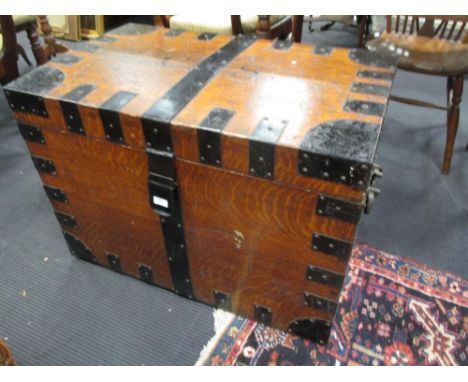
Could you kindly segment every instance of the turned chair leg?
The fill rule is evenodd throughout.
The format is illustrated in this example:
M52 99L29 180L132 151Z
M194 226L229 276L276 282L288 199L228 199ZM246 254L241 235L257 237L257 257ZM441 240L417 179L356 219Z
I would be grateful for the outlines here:
M26 30L28 38L30 42L33 53L37 63L37 65L41 65L45 63L47 60L47 58L44 52L44 50L40 43L39 36L37 32L37 28L35 23L31 23L27 26Z
M448 103L447 124L447 129L446 144L442 169L442 174L448 174L450 171L453 149L457 132L459 123L460 105L463 89L464 75L459 75L457 76L449 76L447 83L447 99Z

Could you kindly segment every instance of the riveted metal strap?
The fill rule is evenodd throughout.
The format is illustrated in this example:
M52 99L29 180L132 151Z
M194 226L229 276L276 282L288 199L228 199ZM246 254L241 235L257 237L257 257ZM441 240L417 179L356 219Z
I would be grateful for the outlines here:
M174 292L189 298L193 298L193 293L191 281L190 271L183 225L180 218L166 217L161 216L160 219L167 254Z
M56 169L53 161L48 159L32 155L31 156L32 160L35 167L38 172L40 172L52 175L56 175Z
M356 113L376 116L383 117L385 110L385 104L370 101L354 100L348 99L345 103L343 110Z
M316 233L312 234L312 247L313 251L320 252L330 255L338 257L344 260L348 260L351 254L353 243L348 241L342 240Z
M69 66L74 64L82 60L82 57L77 56L72 54L62 53L63 54L59 54L52 58L52 62L62 64Z
M46 142L41 129L39 127L19 122L18 123L18 127L22 136L24 140L32 142L34 142L42 144L46 144Z
M389 87L380 85L364 83L360 82L353 82L350 89L352 92L381 96L388 96L390 92L390 88Z
M269 308L265 306L257 304L254 304L254 316L256 321L262 324L267 325L271 325L272 319L272 310Z
M180 35L186 31L182 29L170 29L169 31L165 33L165 36L168 37L176 37Z
M212 39L218 35L215 33L201 33L197 38L198 40L207 41Z
M393 73L386 72L382 72L366 70L359 70L357 73L357 77L366 78L378 79L391 81L393 79L394 75Z
M82 122L78 106L78 102L86 96L96 88L96 86L92 84L82 84L72 90L68 93L61 97L60 101L59 101L62 112L67 128L70 132L78 134L85 135L85 131Z
M256 40L255 36L237 36L230 41L216 52L197 65L191 70L165 94L157 101L144 113L143 118L168 123L190 102L217 73L238 55L251 45ZM162 148L153 145L152 148L159 150ZM162 150L166 150L164 146Z
M293 45L293 41L291 39L279 40L281 39L276 39L273 44L273 48L277 50L289 50L292 45Z
M314 309L322 310L333 314L336 312L337 307L337 303L334 301L321 297L315 295L309 292L304 292L304 304Z
M231 298L230 294L217 290L213 290L214 304L215 307L219 309L227 310L228 311L232 311L232 305Z
M334 218L355 224L357 224L359 221L363 207L361 203L357 203L343 200L323 195L319 195L317 202L316 212L318 216L323 216L327 217Z
M304 338L306 338L323 345L328 341L332 326L332 322L318 319L308 318L300 318L290 323L288 327L288 331Z
M106 257L110 268L115 271L118 272L122 272L121 265L119 256L109 252L106 252Z
M88 247L77 238L73 235L68 232L63 232L67 243L72 254L73 255L83 260L91 262L97 262L93 254Z
M319 283L336 287L341 287L345 278L342 275L316 267L312 265L308 265L307 270L307 280L317 282Z
M330 55L334 49L334 47L330 46L315 46L313 49L313 53L317 55Z
M103 35L93 40L107 43L112 43L117 41L117 39L113 37L105 35Z
M255 41L255 36L239 36L234 38L216 52L200 63L191 70L147 110L142 117L142 124L146 142L146 151L148 155L148 184L150 203L151 207L160 215L160 220L174 292L193 299L189 260L187 254L180 202L178 192L176 171L170 126L172 120L202 89L217 73L233 59ZM218 119L208 115L207 127L219 129ZM218 158L221 162L220 156L215 156L214 164ZM225 119L229 116L227 112Z
M125 143L119 115L119 111L127 105L138 94L131 92L123 91L119 91L112 96L100 106L99 112L105 132L106 139L112 142L123 144Z
M44 103L43 96L53 88L63 82L64 78L63 72L56 68L50 67L46 65L42 65L32 70L26 74L11 82L3 88L10 107L13 111L18 112L28 113L43 117L48 117L48 113Z
M221 108L213 108L203 120L198 127L197 132L199 155L200 162L218 167L222 167L221 138L221 132L229 122L235 113L233 111Z
M77 223L75 217L62 212L56 211L54 211L57 218L57 219L61 225L67 226L72 228L76 228L77 227Z
M80 42L74 42L72 48L72 49L76 51L80 51L84 52L93 53L102 48L98 45L83 41L78 41Z
M396 68L398 62L398 58L396 56L388 55L377 52L370 51L362 49L351 49L349 52L349 58L354 61L358 63L363 65L379 67L386 68Z
M289 122L285 120L273 120L264 116L257 125L252 135L249 140L249 170L250 174L261 178L272 179L274 178L275 159L275 150L277 141Z
M146 150L148 157L148 165L149 173L161 177L166 178L174 182L176 178L175 158L173 153L164 152L153 150Z
M300 146L298 153L298 172L302 175L349 185L358 189L365 190L368 186L371 176L372 164L380 131L380 125L354 120L337 120L323 123L309 130L306 134Z
M43 187L49 199L58 201L64 203L68 204L68 199L63 189L47 185L44 185Z
M140 277L140 279L144 281L149 283L153 283L153 274L152 269L150 266L143 264L138 263L138 269Z

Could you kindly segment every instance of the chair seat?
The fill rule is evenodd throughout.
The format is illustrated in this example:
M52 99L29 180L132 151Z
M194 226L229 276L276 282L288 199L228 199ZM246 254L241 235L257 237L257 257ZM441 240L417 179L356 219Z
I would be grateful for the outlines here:
M376 39L370 41L366 44L368 49L372 51L376 51L399 56L399 68L430 74L441 75L454 75L468 73L468 44L440 39L414 35L407 35L391 33L385 33Z
M170 18L170 29L180 29L199 32L202 32L231 35L232 31L231 20L230 16L202 15L175 15ZM258 20L258 15L241 15L241 22L244 33L255 33ZM272 26L287 16L281 15L270 16L270 21Z
M36 20L36 16L30 15L14 15L13 17L14 23L17 28L29 23L37 21Z

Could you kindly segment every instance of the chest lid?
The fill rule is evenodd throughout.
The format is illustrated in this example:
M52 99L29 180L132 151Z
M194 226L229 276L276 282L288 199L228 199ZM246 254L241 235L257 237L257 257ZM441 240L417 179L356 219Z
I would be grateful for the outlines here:
M116 144L174 155L177 159L190 161L272 181L362 201L371 182L374 158L396 66L396 59L371 52L256 39L245 36L235 37L159 29L130 27L113 33L91 43L79 43L69 52L34 70L5 87L6 96L18 119L24 122L86 136L91 139L104 139Z

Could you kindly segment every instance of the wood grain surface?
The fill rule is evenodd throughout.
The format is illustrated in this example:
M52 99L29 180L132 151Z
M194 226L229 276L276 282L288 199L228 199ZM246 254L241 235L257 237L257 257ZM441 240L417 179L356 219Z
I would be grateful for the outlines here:
M356 225L336 218L316 215L318 195L324 194L362 203L366 192L346 185L299 175L297 168L298 149L307 132L322 122L346 119L382 124L383 117L343 111L344 102L350 99L387 103L387 97L353 92L350 87L354 81L391 87L391 81L356 76L362 69L393 74L392 70L361 65L348 58L348 50L336 48L328 55L316 55L311 46L294 44L287 50L275 50L271 41L258 40L214 76L171 122L172 141L176 159L177 180L191 280L195 299L214 305L214 290L230 294L233 312L253 318L255 303L272 309L272 325L284 329L295 319L306 317L331 320L334 313L307 307L304 302L304 293L308 292L334 301L338 301L340 288L306 280L308 265L345 275L347 260L311 249L313 232L352 242L356 233ZM47 64L64 72L65 81L44 95L48 118L17 112L16 119L41 127L46 144L27 142L30 153L55 162L56 175L40 172L43 183L65 190L69 203L51 201L53 209L75 217L78 226L62 228L74 235L91 250L99 264L108 266L107 253L118 254L123 273L139 277L138 264L151 266L155 284L169 289L173 287L159 216L150 206L148 184L148 158L141 120L143 113L203 60L231 40L230 36L219 36L207 41L198 40L198 33L185 32L173 37L167 36L167 30L161 30L132 36L113 35L111 41L92 42L101 48L92 53L80 51L69 52L82 58L72 66L52 62ZM279 138L275 150L274 180L266 180L249 175L249 140L259 121L265 117L275 121L287 120L287 126ZM235 113L221 133L222 169L199 163L197 128L213 108L225 108ZM118 114L126 144L107 142L99 111L100 105L120 90L137 94ZM81 100L78 107L85 135L68 132L60 104L64 95L82 84L93 84L96 88Z

